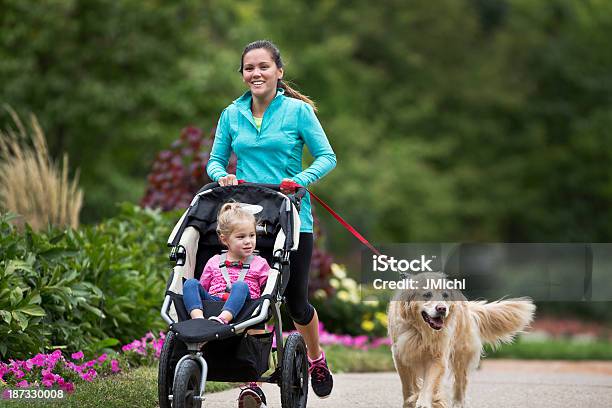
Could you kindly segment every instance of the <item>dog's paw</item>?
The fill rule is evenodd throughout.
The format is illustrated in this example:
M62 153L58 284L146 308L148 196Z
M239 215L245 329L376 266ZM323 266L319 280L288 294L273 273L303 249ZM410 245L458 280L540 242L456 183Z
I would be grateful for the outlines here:
M450 407L447 400L440 395L438 395L434 397L432 403L432 408L450 408Z
M416 408L416 403L418 396L419 395L414 394L412 395L406 399L404 401L402 408Z
M428 401L419 398L416 403L416 408L433 408L431 403Z

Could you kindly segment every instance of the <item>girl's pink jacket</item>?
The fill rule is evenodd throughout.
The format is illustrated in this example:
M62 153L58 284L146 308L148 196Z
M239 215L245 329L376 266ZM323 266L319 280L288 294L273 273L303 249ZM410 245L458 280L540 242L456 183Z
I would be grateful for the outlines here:
M200 283L205 290L212 295L219 296L225 292L226 284L225 280L219 268L220 259L220 255L214 255L206 264L200 279ZM270 268L266 260L259 256L255 256L250 264L250 268L244 279L249 288L251 300L261 296L261 290L265 285L269 274ZM241 268L237 267L229 267L227 270L232 283L238 280Z

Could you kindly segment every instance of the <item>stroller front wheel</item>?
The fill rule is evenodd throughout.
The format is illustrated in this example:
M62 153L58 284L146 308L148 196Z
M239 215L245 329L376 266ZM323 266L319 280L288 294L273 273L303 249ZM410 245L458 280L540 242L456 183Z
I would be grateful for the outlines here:
M308 365L305 342L299 333L292 333L286 340L282 363L281 386L281 404L283 408L306 408L308 389Z
M168 330L160 356L158 371L158 392L160 408L170 408L171 406L167 395L171 394L174 370L171 366L171 360L176 338L174 332Z
M201 372L199 364L195 361L191 359L186 359L178 366L173 386L173 391L172 408L200 408L203 401L193 398L200 395L200 390Z

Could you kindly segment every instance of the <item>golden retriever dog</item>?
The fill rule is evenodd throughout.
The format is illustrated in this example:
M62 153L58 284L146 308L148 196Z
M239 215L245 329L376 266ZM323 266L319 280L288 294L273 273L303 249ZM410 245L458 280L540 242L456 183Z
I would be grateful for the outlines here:
M489 303L485 301L467 301L460 291L439 289L429 290L420 288L399 291L390 303L388 314L388 331L391 339L393 360L402 384L404 408L437 408L464 407L469 372L478 366L484 342L496 346L503 342L511 342L515 334L525 329L532 320L536 306L527 298L507 299ZM423 273L413 277L417 281L446 279L442 273ZM452 405L445 389L451 384L452 379Z

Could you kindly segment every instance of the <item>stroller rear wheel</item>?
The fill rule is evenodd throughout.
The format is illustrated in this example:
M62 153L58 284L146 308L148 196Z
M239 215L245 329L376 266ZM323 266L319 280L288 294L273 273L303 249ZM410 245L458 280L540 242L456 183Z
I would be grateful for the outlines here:
M173 399L172 408L200 408L203 401L193 398L200 395L200 388L201 372L199 364L195 361L191 359L186 359L178 366L173 386Z
M302 408L306 407L308 388L308 364L305 343L301 335L297 333L293 333L286 340L282 363L281 386L281 403L283 408Z

